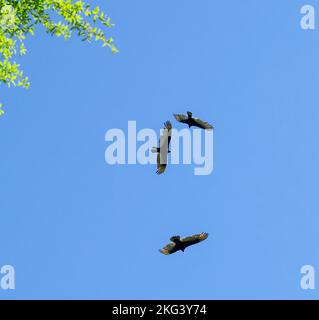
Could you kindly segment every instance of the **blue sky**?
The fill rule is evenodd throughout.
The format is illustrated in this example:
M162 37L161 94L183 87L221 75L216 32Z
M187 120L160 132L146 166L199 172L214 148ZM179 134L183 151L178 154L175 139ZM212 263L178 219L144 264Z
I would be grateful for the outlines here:
M39 28L35 37L27 39L28 55L20 62L32 82L30 90L0 88L6 114L0 120L0 245L0 265L12 264L16 271L16 290L8 292L0 289L0 299L248 299L319 298L319 290L305 291L300 288L300 267L309 263L319 270L319 202L317 193L319 176L317 139L318 135L319 30L305 32L299 27L301 5L312 3L319 11L319 3L315 1L243 1L179 0L173 1L121 0L98 1L117 25L110 32L120 50L119 54L113 55L96 44L88 45L74 37L70 42L48 36ZM190 111L215 125L214 144L214 172L208 176L194 176L192 166L169 166L164 176L156 176L154 166L128 165L111 167L105 163L104 154L107 144L104 140L105 132L112 128L126 129L128 120L136 120L138 128L160 129L166 120L173 120L172 114ZM186 251L169 256L162 255L157 251L175 234L185 236L204 231L210 233L208 240Z

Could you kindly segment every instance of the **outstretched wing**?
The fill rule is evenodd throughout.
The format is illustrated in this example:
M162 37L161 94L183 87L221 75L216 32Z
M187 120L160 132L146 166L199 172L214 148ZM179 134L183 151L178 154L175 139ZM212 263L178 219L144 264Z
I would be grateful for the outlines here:
M188 116L181 114L173 114L175 118L178 122L187 123L188 117Z
M170 121L166 121L164 124L164 129L162 134L160 138L160 148L167 149L167 152L171 139L171 133L172 125Z
M212 130L214 129L212 125L211 125L207 122L202 121L202 120L197 118L193 118L194 124L196 126L203 129Z
M171 244L167 244L166 246L159 250L162 254L168 255L176 252L177 250L178 252L178 248L175 243L169 243Z
M197 234L192 236L181 239L181 241L184 245L188 246L196 244L202 241L203 241L208 238L208 233L200 233L202 234Z
M164 129L162 134L160 138L160 151L157 155L157 174L161 174L165 171L167 164L168 156L169 146L171 139L171 132L172 126L170 122L166 121L164 124Z

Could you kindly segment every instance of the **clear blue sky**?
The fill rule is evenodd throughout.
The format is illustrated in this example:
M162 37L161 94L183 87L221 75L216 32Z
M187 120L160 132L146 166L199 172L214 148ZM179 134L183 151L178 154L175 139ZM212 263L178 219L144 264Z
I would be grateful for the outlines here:
M149 1L109 0L99 1L117 25L111 31L121 52L116 56L96 44L88 45L75 38L67 42L47 35L39 29L36 36L27 40L28 55L20 62L33 83L30 90L1 88L1 98L5 105L6 115L0 119L0 265L11 264L16 268L16 291L7 292L0 289L0 298L160 299L283 298L305 299L319 297L319 288L312 292L300 290L300 267L309 263L319 270L318 127L319 111L319 29L311 32L302 31L299 26L301 5L312 2L319 9L317 1L239 0L218 1L204 0ZM172 112L182 113L189 109L214 125L214 173L209 176L194 176L192 166L170 166L164 176L156 176L154 166L109 166L104 162L105 132L111 128L127 128L127 120L136 120L139 128L160 129L164 121L172 118ZM157 251L175 234L185 236L203 231L210 233L208 240L182 253L166 257Z

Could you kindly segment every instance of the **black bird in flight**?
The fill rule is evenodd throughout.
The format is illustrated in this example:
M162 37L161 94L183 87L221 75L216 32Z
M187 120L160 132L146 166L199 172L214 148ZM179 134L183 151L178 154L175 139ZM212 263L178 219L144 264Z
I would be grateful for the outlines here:
M164 173L165 170L167 165L168 153L170 153L169 147L171 139L171 133L172 125L169 120L164 123L164 128L163 133L160 137L159 142L159 147L153 147L151 151L154 153L157 153L157 169L156 174L160 174Z
M187 114L188 115L178 114L174 114L175 119L179 122L187 124L189 128L193 126L198 127L203 129L212 130L214 129L214 127L208 123L201 120L197 118L193 118L192 115L192 113L188 111Z
M208 238L208 233L200 233L202 234L197 234L189 237L183 238L181 240L180 236L174 236L170 238L171 243L166 245L164 248L159 250L159 251L165 255L173 254L174 253L180 250L184 252L184 251L187 247L198 243L203 241Z

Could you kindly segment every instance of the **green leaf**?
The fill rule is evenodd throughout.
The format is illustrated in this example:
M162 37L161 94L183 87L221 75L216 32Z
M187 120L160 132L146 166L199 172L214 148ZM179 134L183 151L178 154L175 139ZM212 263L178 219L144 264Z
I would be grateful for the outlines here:
M27 36L32 35L33 37L36 25L42 25L45 29L47 33L58 37L62 36L66 39L70 38L74 29L79 37L85 41L91 42L93 40L102 43L104 47L109 47L112 53L117 53L118 51L114 44L112 38L107 39L104 29L114 27L107 14L101 10L98 6L91 10L90 5L80 0L38 0L36 1L24 0L17 1L13 0L0 0L0 21L4 14L14 14L14 16L10 16L8 21L12 22L10 28L0 28L0 84L4 84L9 87L12 85L29 89L30 85L28 78L24 76L19 64L14 60L15 55L24 56L27 52L24 43ZM3 112L0 105L0 116Z

